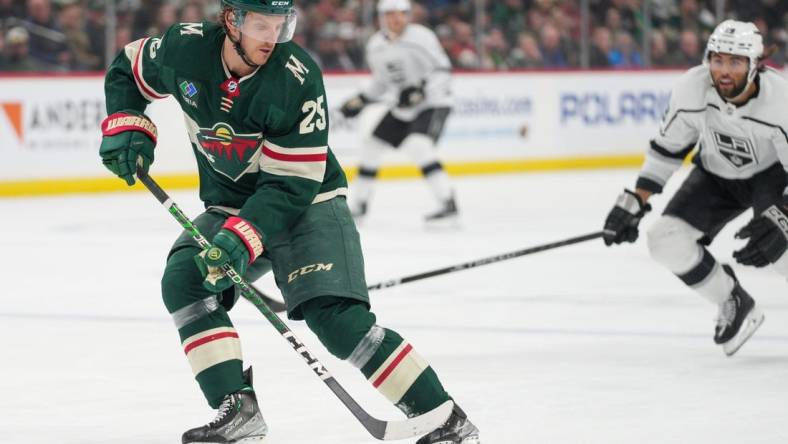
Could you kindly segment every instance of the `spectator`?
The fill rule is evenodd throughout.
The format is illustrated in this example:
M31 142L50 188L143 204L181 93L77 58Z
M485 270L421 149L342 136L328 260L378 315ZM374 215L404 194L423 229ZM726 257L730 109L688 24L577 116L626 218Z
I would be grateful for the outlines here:
M8 19L13 17L18 18L24 16L24 3L18 0L0 0L0 23Z
M681 31L679 45L679 55L677 61L680 66L694 66L702 63L702 55L700 49L700 45L698 37L696 33L689 30Z
M129 26L120 26L116 29L115 40L115 47L119 50L123 49L127 45L132 42L132 28Z
M23 27L14 27L9 30L6 35L6 57L4 70L11 72L31 72L44 71L49 67L32 58L29 51L30 36L27 30Z
M506 69L510 67L577 66L580 58L580 0L482 0L482 16L476 17L476 2L455 0L417 0L412 7L412 21L427 25L434 30L455 67L462 69ZM617 66L638 66L646 62L638 50L644 28L643 3L649 1L651 24L649 63L653 66L684 66L698 64L709 32L720 18L714 16L715 0L589 0L591 13L589 66L596 68L609 67L611 53ZM30 55L49 68L99 69L105 64L105 0L0 0L0 34L21 23L28 32ZM363 42L375 28L374 0L298 0L299 14L298 41L317 58L323 58L328 66L343 70L363 68ZM127 41L150 35L159 35L174 22L197 22L213 17L218 10L220 0L116 0L118 41ZM781 65L788 62L788 0L726 0L726 16L754 22L761 29L767 44L778 44L778 50L770 59L773 64ZM320 42L323 35L331 36L328 42Z
M0 72L6 71L6 59L5 40L5 36L1 31L0 34Z
M616 35L615 42L615 46L610 53L610 63L613 67L620 68L625 68L640 67L644 65L640 54L637 49L636 45L633 38L628 32L622 31Z
M502 31L497 28L493 28L484 40L484 59L482 62L482 69L491 69L504 70L509 67L507 59L508 51L508 45L505 37Z
M50 0L27 0L27 9L26 26L28 33L26 45L30 56L43 64L49 65L53 69L57 68L66 69L70 66L70 57L63 33L58 31L53 14Z
M468 23L462 22L456 22L453 27L454 33L454 42L449 49L449 55L452 60L452 65L457 67L467 69L480 67L480 61L476 49L472 27Z
M567 59L561 44L561 36L557 28L549 23L542 27L540 34L541 40L541 50L546 68L547 67L564 67L568 66Z
M102 67L101 58L96 54L91 52L91 43L84 26L83 18L86 14L84 8L78 3L70 3L62 7L59 13L58 20L60 27L65 36L65 41L72 56L71 61L71 68L79 70L98 70Z
M589 66L593 68L604 68L610 66L610 55L612 48L612 38L610 30L605 27L597 27L594 31L592 35L589 58Z
M185 23L195 23L204 21L205 19L202 6L198 3L194 2L189 2L184 5L180 10L178 14L178 22Z
M501 0L492 2L491 20L496 29L502 30L506 39L511 41L516 36L524 30L525 26L523 18L525 10L525 2L518 0Z
M668 66L672 67L681 65L681 63L676 56L675 53L671 53L668 48L667 40L664 33L658 30L652 32L650 38L650 60L652 66Z
M543 66L543 61L541 52L536 38L531 34L523 31L518 37L518 46L511 51L510 60L510 66L517 68L538 68Z
M178 22L178 12L174 3L168 2L164 2L158 9L155 15L156 19L153 25L146 33L147 36L159 36L163 34L174 24Z
M89 40L90 52L99 58L100 64L99 69L105 65L104 60L106 48L105 21L105 7L102 0L91 0L88 4L85 13L85 32Z

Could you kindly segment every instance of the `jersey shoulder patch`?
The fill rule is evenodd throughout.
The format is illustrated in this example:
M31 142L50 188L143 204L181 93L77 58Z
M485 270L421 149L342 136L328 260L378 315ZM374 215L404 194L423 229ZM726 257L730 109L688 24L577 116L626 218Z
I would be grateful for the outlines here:
M275 62L284 65L280 68L285 70L286 74L285 76L295 80L299 85L304 86L308 84L314 79L321 78L322 74L320 68L310 55L302 48L295 43L288 42L281 45L283 50Z

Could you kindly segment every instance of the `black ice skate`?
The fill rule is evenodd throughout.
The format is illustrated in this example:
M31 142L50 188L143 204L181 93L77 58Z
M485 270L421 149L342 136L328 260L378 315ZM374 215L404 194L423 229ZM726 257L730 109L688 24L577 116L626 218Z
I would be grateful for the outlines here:
M360 202L351 207L351 215L356 223L360 223L363 219L367 213L368 206L367 202Z
M754 300L741 286L729 264L722 264L723 270L734 279L735 283L729 299L720 305L714 339L715 343L722 345L724 351L727 356L731 356L751 337L764 321L764 314L757 308Z
M223 400L218 410L216 418L207 425L189 430L183 434L182 444L201 443L260 443L264 441L268 430L258 406L252 386L252 372L250 367L244 373L244 378L250 388L227 395Z
M467 416L461 408L455 404L453 411L451 415L444 425L419 439L416 444L480 444L479 431L467 418Z
M443 206L437 211L429 214L425 216L425 222L430 225L452 225L457 223L459 215L455 199L452 197L443 202Z

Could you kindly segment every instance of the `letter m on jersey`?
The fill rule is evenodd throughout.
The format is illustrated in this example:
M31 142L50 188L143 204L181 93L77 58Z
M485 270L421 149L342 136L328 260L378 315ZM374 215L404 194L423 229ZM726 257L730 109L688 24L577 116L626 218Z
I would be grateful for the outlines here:
M199 35L201 38L203 35L203 23L180 23L180 35Z
M293 55L291 55L286 64L286 68L290 70L293 75L298 79L302 86L305 80L305 75L309 73L309 69L298 59Z
M734 168L741 169L757 161L751 142L746 138L731 136L714 131L714 140L718 150L723 157L729 161Z

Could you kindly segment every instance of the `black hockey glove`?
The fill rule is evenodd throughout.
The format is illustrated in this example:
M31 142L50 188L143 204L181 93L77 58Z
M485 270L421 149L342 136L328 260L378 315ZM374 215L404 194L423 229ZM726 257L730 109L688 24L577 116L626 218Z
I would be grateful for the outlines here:
M341 114L346 118L352 118L358 116L364 108L370 101L362 94L358 94L345 102L340 109Z
M735 234L737 239L750 239L743 248L733 253L733 256L739 264L762 267L775 262L783 256L788 248L788 209L777 205L773 205L755 217L746 225Z
M643 216L651 210L651 206L642 202L640 198L635 192L625 189L623 193L617 198L615 205L608 215L605 222L603 233L603 238L606 245L619 244L625 242L635 242L639 234L638 225Z
M413 107L423 102L426 97L424 89L424 81L421 85L415 86L409 86L401 90L399 96L397 107L402 108L408 108Z

